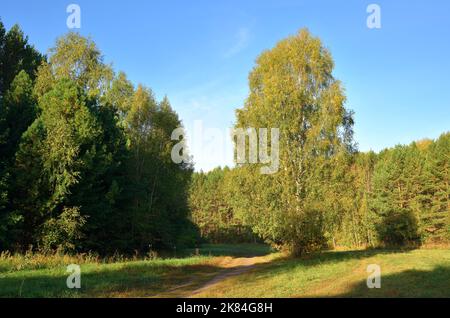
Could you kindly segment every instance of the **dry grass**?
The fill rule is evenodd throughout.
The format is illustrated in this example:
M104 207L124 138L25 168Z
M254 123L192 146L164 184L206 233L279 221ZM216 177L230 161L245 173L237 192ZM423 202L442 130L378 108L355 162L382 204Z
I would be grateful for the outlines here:
M428 246L413 250L386 250L380 249L344 251L328 251L301 258L291 258L279 253L269 253L268 249L261 246L253 247L256 257L250 255L253 246L214 246L208 245L200 250L200 255L182 258L150 259L125 258L117 255L103 260L94 254L69 256L58 254L48 255L28 253L12 255L6 252L0 254L0 297L198 297L450 297L450 250L441 245L436 247ZM73 263L81 265L82 273L82 290L74 290L66 288L66 266ZM382 289L368 289L366 285L367 274L366 269L368 264L380 264L382 272Z
M29 252L22 254L13 254L6 252L0 253L0 297L153 297L171 290L180 285L189 284L193 289L198 287L232 263L235 255L247 254L253 250L256 254L266 253L270 250L267 246L257 245L245 245L241 246L223 245L215 246L207 245L199 250L199 255L192 255L194 251L185 251L185 258L156 258L152 255L140 258L136 256L128 258L119 255L115 255L108 258L101 258L95 254L64 255L59 253L51 254L42 254ZM68 275L66 269L69 264L76 264L81 266L81 274L82 286L80 290L69 289L65 286Z

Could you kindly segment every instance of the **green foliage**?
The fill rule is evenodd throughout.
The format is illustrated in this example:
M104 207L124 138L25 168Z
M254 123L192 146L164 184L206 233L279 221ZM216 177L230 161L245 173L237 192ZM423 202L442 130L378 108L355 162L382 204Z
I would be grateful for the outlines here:
M417 242L419 238L417 221L416 217L412 211L405 209L398 211L390 211L386 213L386 216L382 219L381 223L377 224L378 233L380 241L386 245L405 245L405 244Z
M277 246L286 247L297 254L324 247L342 245L353 247L375 246L379 244L407 244L420 242L448 240L448 232L450 215L448 178L449 134L445 134L435 141L429 140L384 150L380 154L356 152L352 137L353 114L344 108L345 97L339 82L332 77L333 62L330 54L317 39L312 37L305 29L296 35L280 42L272 49L261 54L249 76L250 94L243 108L238 110L236 127L241 128L253 127L280 128L280 171L273 175L261 175L258 165L240 164L229 173L232 186L228 188L230 206L234 214L262 238ZM213 201L205 197L204 209Z
M15 77L23 70L34 80L36 68L40 65L44 58L33 46L28 43L28 37L24 35L22 31L18 25L14 25L7 33L0 19L0 95L3 96L9 88Z
M17 151L21 135L35 119L36 113L36 105L32 93L36 69L43 59L42 55L35 50L32 46L28 44L28 40L17 25L13 26L7 33L0 20L0 250L11 243L11 227L21 219L11 209L11 194L13 186L11 178L15 153Z
M207 173L194 173L189 189L189 204L191 211L193 221L199 228L201 236L206 240L213 243L232 243L251 242L257 240L257 238L248 227L243 225L241 220L237 218L231 206L232 192L231 175L231 171L227 166L223 169L217 168Z
M76 247L76 242L83 236L82 229L87 220L81 215L78 207L73 208L64 208L61 214L56 218L50 218L43 224L42 229L40 245L40 249L45 252L56 250L63 252L73 252Z
M172 131L176 128L181 127L181 122L173 111L167 98L158 103L149 89L139 86L132 96L130 101L125 103L129 107L125 112L124 124L130 157L127 167L129 181L131 206L130 213L130 240L139 248L146 248L149 244L155 247L180 247L186 244L191 244L195 241L197 236L193 227L188 219L187 198L187 188L192 170L191 164L174 164L171 158L171 150L175 143L171 138ZM177 238L180 234L185 240Z
M449 170L450 144L450 133L444 133L435 142L431 142L425 152L425 166L422 173L422 185L420 198L422 206L421 221L426 237L437 241L450 240L450 193L449 178L450 174Z
M65 36L57 39L55 48L50 49L50 57L48 63L42 63L38 69L35 89L36 95L42 96L51 89L55 82L62 79L69 79L75 82L84 91L88 98L103 96L108 88L113 77L113 72L111 68L103 63L103 59L100 52L95 44L91 39L82 37L76 33L71 32Z
M325 242L327 213L335 213L321 203L327 199L333 191L326 184L332 177L335 156L341 152L352 151L351 136L351 113L344 108L345 97L340 82L332 77L333 62L329 51L323 47L319 39L312 37L307 30L301 30L298 34L281 41L272 49L260 55L249 77L250 94L246 100L244 108L237 111L237 128L257 127L280 128L280 168L277 174L266 176L260 175L257 169L243 167L241 173L245 175L244 182L253 185L251 199L236 200L239 206L243 201L248 213L253 215L247 220L263 238L277 244L285 245L297 254L322 246ZM235 207L243 212L243 208Z
M139 86L136 91L123 72L115 76L110 66L104 64L101 54L93 41L72 32L59 38L46 61L28 45L22 33L15 27L7 34L0 24L1 54L0 61L4 66L7 60L12 63L10 68L2 68L2 89L6 83L8 88L1 97L0 130L1 166L0 181L0 248L25 249L32 245L46 252L57 249L70 252L94 250L101 253L112 253L117 250L130 253L136 250L148 251L149 247L159 248L192 246L198 237L196 228L189 219L187 200L187 188L192 170L190 163L174 164L170 156L172 145L171 132L182 125L167 98L158 103L149 89ZM18 60L17 65L10 61L11 55Z
M10 89L5 93L4 100L4 105L2 122L3 124L1 128L3 137L5 141L1 146L2 157L6 159L13 157L22 134L35 119L37 111L35 102L32 96L33 84L31 79L27 73L22 69L16 76L10 85Z
M450 195L448 191L448 162L449 136L448 132L435 141L419 142L406 146L400 146L383 151L379 156L373 175L373 188L370 202L372 210L378 217L379 222L384 223L387 218L398 219L400 224L406 224L394 215L390 215L393 211L397 213L406 210L411 214L410 219L416 219L418 230L413 222L408 222L411 226L410 233L417 231L422 241L445 241L448 237L448 217L450 213L449 204Z
M249 76L249 95L243 108L236 111L236 128L280 128L279 171L270 175L260 174L261 164L240 164L232 169L217 169L207 173L194 173L191 162L173 163L170 152L177 141L170 140L172 131L183 126L167 97L158 102L151 90L142 85L134 86L121 71L118 75L104 62L100 51L91 39L72 33L58 39L47 59L33 48L17 25L7 32L0 21L0 249L23 250L32 246L46 252L61 250L68 252L91 251L102 253L147 251L155 249L179 249L196 245L200 234L210 242L245 242L260 239L299 254L326 247L343 245L356 247L450 241L449 164L450 133L445 133L436 140L425 140L379 152L357 153L353 138L353 113L345 108L345 97L342 84L332 76L334 64L330 52L306 30L279 42L274 48L261 54Z
M374 167L377 159L376 154L372 152L366 153L356 153L342 166L343 174L343 179L336 185L342 204L342 209L337 219L332 238L335 245L342 245L350 247L363 247L376 245L377 241L377 235L375 227L376 221L376 215L372 212L371 207L372 179Z
M68 80L62 80L57 83L53 89L40 98L39 107L41 111L40 115L23 136L20 148L16 155L15 172L14 176L17 184L13 201L13 207L21 215L25 225L24 231L29 234L34 233L23 243L32 244L36 241L40 241L40 224L47 229L49 225L54 225L51 220L60 218L61 214L66 210L66 206L71 206L70 197L76 184L78 184L85 170L94 169L87 164L95 154L93 146L101 133L101 128L93 115L90 111L80 90L74 83ZM35 186L25 187L27 183ZM35 158L30 163L29 158Z

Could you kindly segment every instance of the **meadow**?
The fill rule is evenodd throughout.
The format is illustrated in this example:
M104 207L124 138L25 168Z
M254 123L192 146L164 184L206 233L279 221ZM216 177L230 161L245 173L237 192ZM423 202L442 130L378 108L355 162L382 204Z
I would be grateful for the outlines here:
M4 252L0 257L0 297L427 297L450 297L450 250L443 248L426 248L410 250L382 249L343 251L326 251L298 258L294 258L272 250L267 246L259 244L222 245L205 245L197 250L186 250L177 257L157 258L125 258L117 257L104 259L91 255L68 256L64 255L42 255L29 253L24 255L10 255ZM66 266L73 263L81 265L81 289L67 289L66 284ZM369 289L366 285L368 264L378 264L381 268L381 289Z

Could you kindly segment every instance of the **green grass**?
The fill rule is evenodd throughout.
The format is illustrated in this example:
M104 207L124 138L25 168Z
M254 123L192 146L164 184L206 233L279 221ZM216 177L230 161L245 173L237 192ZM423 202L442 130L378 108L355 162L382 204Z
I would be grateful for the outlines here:
M199 255L214 256L225 256L240 257L263 256L275 252L270 246L263 244L238 244L234 245L226 244L204 244L199 250ZM187 252L194 255L195 249L191 249Z
M198 286L223 269L219 264L225 256L243 256L268 254L272 250L267 245L258 244L224 245L226 244L212 245L205 244L196 251L195 249L179 252L180 258L170 258L151 260L129 260L119 257L108 259L100 259L96 256L90 255L69 256L65 255L45 255L28 253L24 255L10 255L6 253L0 254L0 297L151 297L167 291L187 282L192 282L192 288ZM66 270L68 264L77 264L81 266L82 289L67 289L66 280L69 274Z
M150 296L167 289L190 275L196 275L198 271L204 272L213 270L214 267L208 268L208 258L200 256L181 259L176 259L122 262L109 264L95 263L86 263L81 265L81 277L82 289L78 290L66 288L66 265L62 265L51 268L44 268L27 270L11 271L0 273L0 297L69 297L136 296L142 297Z
M0 258L0 297L180 297L189 296L191 291L198 288L224 270L224 264L237 257L262 256L271 262L257 265L247 272L226 278L197 296L204 297L450 297L450 249L422 249L405 251L395 250L335 251L324 252L299 259L288 258L280 254L268 254L272 251L267 246L261 245L243 244L245 245L204 245L196 256L188 256L196 250L183 252L188 257L150 260L101 260L93 256L46 256L29 254L12 256L3 254ZM66 288L66 266L72 263L79 264L82 271L80 291ZM367 274L366 269L368 264L379 264L381 268L381 289L368 289L366 285Z
M336 251L325 252L300 259L283 258L258 267L251 272L225 280L207 291L196 296L203 297L450 297L450 250L438 249L421 249L408 251L394 250ZM381 268L381 289L369 289L366 283L368 275L366 267L370 264L378 264Z

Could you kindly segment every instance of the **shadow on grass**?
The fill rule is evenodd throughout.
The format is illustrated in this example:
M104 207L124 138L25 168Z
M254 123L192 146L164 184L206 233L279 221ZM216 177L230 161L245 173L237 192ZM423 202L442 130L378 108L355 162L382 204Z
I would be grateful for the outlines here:
M278 258L267 264L260 264L254 272L254 274L240 278L243 283L249 282L250 283L254 282L255 280L262 281L270 279L278 275L282 275L292 273L300 268L311 269L318 266L327 265L336 265L340 263L355 260L357 261L373 257L379 255L385 255L403 253L413 250L408 248L409 249L371 249L351 251L324 251L310 254L299 257L293 257L287 256Z
M378 255L383 255L400 253L404 253L415 250L417 248L372 248L363 250L339 251L324 251L315 253L298 258L297 259L303 260L306 265L315 266L313 265L321 264L334 263L352 260L359 260L371 257Z
M176 289L181 294L198 288L224 269L210 264L188 264L189 260L183 259L193 255L204 256L218 256L247 257L267 255L273 252L269 246L262 244L240 244L236 245L218 244L210 245L206 244L197 249L185 250L178 253L177 259L108 264L89 264L81 265L81 274L82 288L79 290L66 288L66 280L69 274L65 272L65 266L59 266L55 268L28 270L10 272L6 270L0 272L0 297L146 297L150 297ZM169 257L174 255L167 254L162 257Z
M184 260L176 260L177 264L169 264L164 261L135 262L116 264L89 264L81 266L82 272L81 280L82 288L79 290L67 289L66 282L68 275L62 267L51 269L11 272L5 275L0 275L0 297L156 297L182 297L189 296L192 291L200 288L222 271L222 267L209 264L183 264ZM450 297L450 266L435 267L432 271L407 270L397 274L382 275L382 289L368 289L364 280L350 286L345 293L338 295L338 297ZM242 275L238 281L243 284L270 279L278 275L293 273L302 267L306 269L318 266L318 271L322 271L320 265L335 264L352 260L361 260L375 256L407 252L407 250L399 250L371 249L356 251L327 251L299 258L282 258L276 259L270 263L256 265L251 275ZM206 246L201 250L209 255L233 255L237 257L247 255L266 255L271 251L263 248L255 253L246 254L247 250L242 248L234 253L226 253L228 248L217 246Z
M175 289L184 288L188 291L196 288L219 272L222 268L210 265L184 265L180 266L144 264L125 264L117 268L104 268L100 265L81 265L81 289L69 289L66 285L66 280L69 275L61 268L51 270L15 272L0 278L0 297L151 297Z
M405 297L412 298L416 297L431 298L446 298L450 297L450 265L448 266L436 266L432 271L416 270L408 270L398 273L386 275L381 275L381 288L377 288L369 289L365 281L360 282L353 285L348 292L339 295L336 297L358 297L362 298L369 297Z

